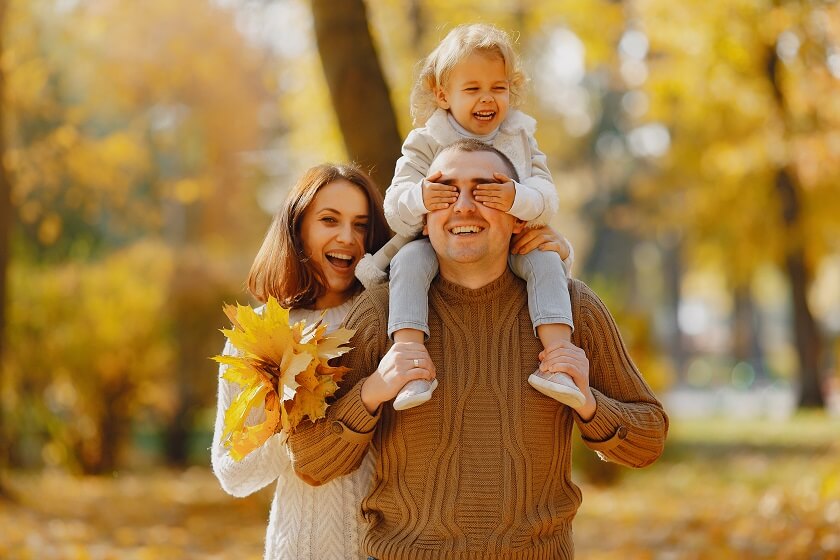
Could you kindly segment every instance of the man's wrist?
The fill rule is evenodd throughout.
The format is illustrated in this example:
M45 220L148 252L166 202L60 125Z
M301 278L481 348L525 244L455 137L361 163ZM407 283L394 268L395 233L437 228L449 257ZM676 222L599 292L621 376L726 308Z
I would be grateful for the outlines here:
M364 406L369 414L374 415L382 403L372 393L371 380L369 376L363 382L360 392L360 398Z
M589 390L586 401L581 407L576 409L576 412L583 422L589 422L594 418L597 408L597 402L595 399L593 394Z

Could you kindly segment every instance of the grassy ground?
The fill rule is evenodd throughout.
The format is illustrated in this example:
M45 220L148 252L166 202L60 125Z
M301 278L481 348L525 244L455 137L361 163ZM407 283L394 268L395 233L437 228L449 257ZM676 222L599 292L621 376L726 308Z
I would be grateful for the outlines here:
M801 416L787 422L716 420L675 422L665 456L654 466L640 471L622 470L619 484L607 487L580 481L585 500L574 525L578 557L584 559L828 559L840 559L840 420L817 416ZM20 503L13 505L0 503L0 559L259 559L271 490L241 500L225 495L207 469L193 469L180 473L159 471L106 478L72 478L59 473L16 474L11 479ZM579 461L578 480L586 480L587 461Z

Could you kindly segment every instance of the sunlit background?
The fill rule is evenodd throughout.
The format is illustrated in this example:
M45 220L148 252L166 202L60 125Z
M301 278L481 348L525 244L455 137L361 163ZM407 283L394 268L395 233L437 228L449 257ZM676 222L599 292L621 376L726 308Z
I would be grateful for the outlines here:
M310 165L356 157L345 148L381 122L340 127L338 114L349 109L329 94L330 61L316 40L316 22L329 16L366 21L377 52L358 63L380 65L392 105L377 113L386 125L395 119L399 135L390 155L411 128L408 99L417 64L455 24L479 21L496 24L514 35L530 79L523 109L537 119L539 147L546 153L563 207L552 225L570 239L577 253L573 274L590 284L608 304L646 379L661 396L674 422L669 447L659 464L636 473L602 464L583 446L576 450L575 480L583 487L584 504L574 526L580 558L840 558L840 6L836 1L702 0L381 0L325 2L321 0L0 0L1 153L6 182L0 180L0 272L5 271L0 428L0 558L260 558L270 493L238 501L223 494L209 471L209 446L215 409L216 367L208 358L222 350L223 302L249 302L243 282L265 229L290 184ZM371 102L349 87L339 97L359 107ZM394 161L374 167L375 177L387 187Z

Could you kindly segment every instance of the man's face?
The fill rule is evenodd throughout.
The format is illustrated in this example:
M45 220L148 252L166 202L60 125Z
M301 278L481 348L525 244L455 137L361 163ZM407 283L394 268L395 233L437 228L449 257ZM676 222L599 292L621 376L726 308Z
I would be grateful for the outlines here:
M432 211L427 214L424 230L436 252L443 272L449 267L453 271L461 269L468 264L471 270L486 270L498 274L499 267L506 266L511 235L521 230L522 223L509 214L485 206L473 199L473 190L478 184L499 182L493 177L494 172L505 174L511 173L499 156L491 152L468 152L449 150L438 156L431 164L429 175L439 171L443 174L437 182L454 186L459 190L457 201L445 210Z

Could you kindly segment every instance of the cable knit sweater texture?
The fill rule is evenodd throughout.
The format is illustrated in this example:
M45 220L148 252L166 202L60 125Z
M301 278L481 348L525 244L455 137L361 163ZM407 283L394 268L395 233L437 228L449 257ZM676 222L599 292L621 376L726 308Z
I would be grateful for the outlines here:
M359 546L364 530L359 506L369 488L373 470L373 456L369 453L357 471L317 488L308 485L295 476L286 446L280 434L273 436L261 447L237 462L232 459L221 441L225 412L240 390L239 386L221 378L227 366L221 365L220 370L217 414L211 454L213 469L224 490L233 496L242 497L252 494L276 480L277 484L270 511L265 543L265 560L357 560L362 557ZM326 311L325 320L331 330L338 327L353 304L352 300ZM289 312L292 323L304 319L309 323L318 319L322 311L297 309ZM248 420L249 426L263 420L264 414L253 413ZM233 356L237 351L228 340L223 353Z
M430 325L432 336L427 344L440 384L428 404L398 413L386 404L372 417L360 401L361 378L374 370L390 345L386 335L388 287L368 289L348 316L346 326L358 329L352 343L356 348L341 359L351 369L325 420L308 424L290 437L293 466L300 476L314 484L325 484L359 466L371 442L377 459L372 489L361 506L369 527L362 542L362 551L381 560L496 559L512 560L573 558L572 520L581 502L581 492L571 479L571 438L573 423L577 423L586 444L607 460L639 468L659 458L669 426L665 412L631 360L611 316L599 298L584 284L572 279L570 287L575 326L573 342L584 349L590 361L590 382L598 405L594 418L585 423L569 408L533 390L526 380L538 365L539 341L533 334L524 283L508 270L501 277L476 291L436 278L430 291Z

